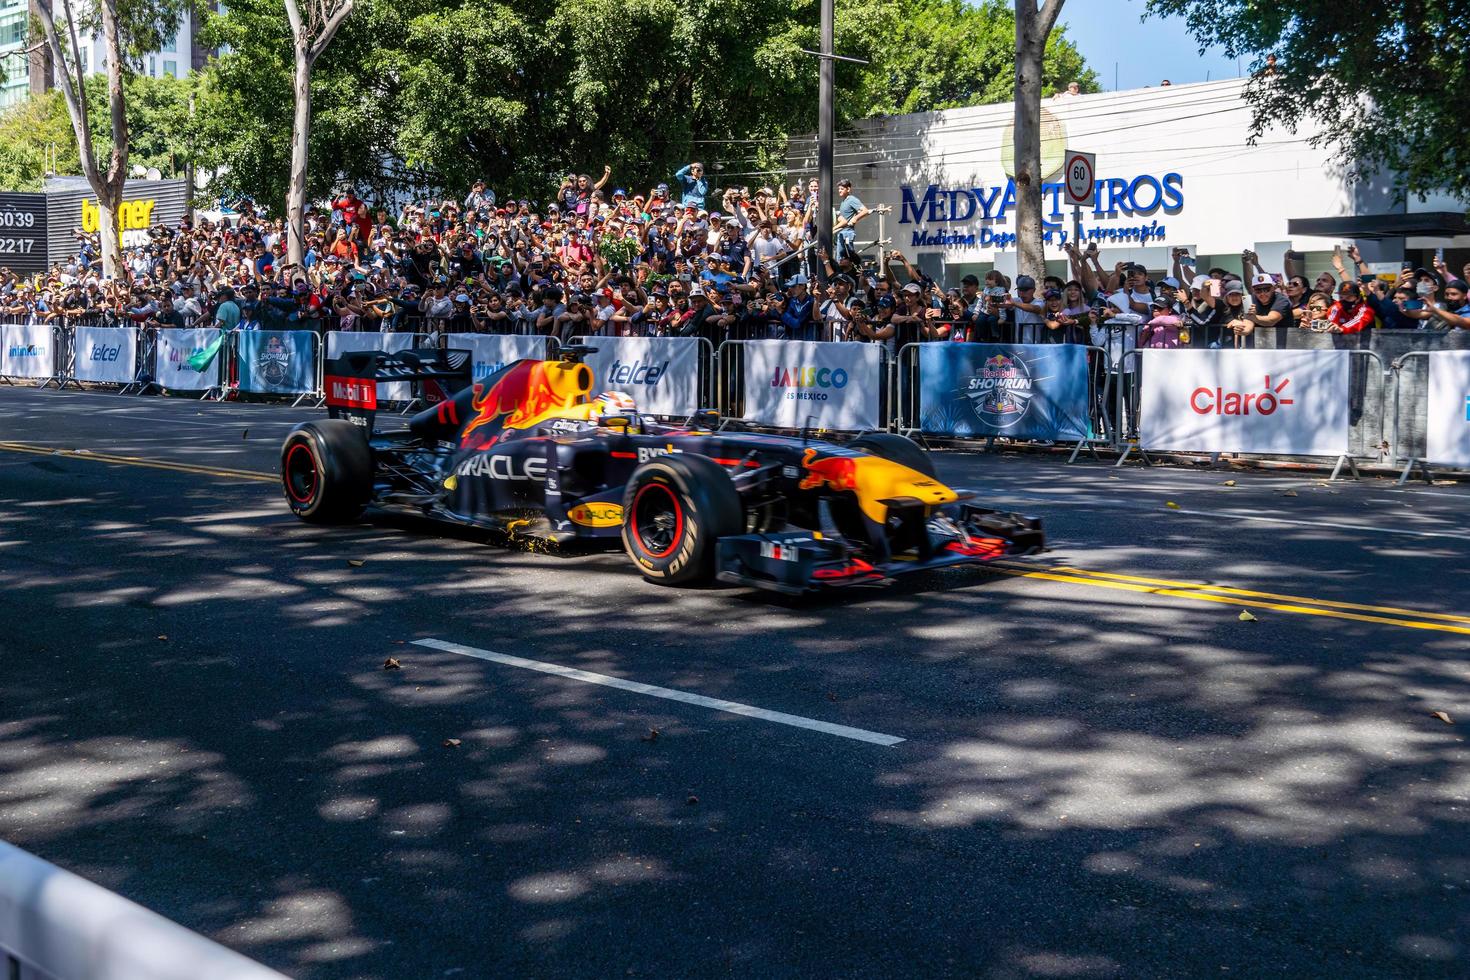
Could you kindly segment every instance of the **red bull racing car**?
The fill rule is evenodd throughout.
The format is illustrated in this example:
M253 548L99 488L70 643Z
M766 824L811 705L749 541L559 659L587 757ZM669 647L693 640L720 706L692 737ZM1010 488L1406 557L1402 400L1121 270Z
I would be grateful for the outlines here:
M723 428L730 424L711 409L696 413L686 425L666 425L639 416L631 397L618 391L594 396L595 380L582 358L595 348L564 347L558 361L520 360L472 384L469 351L350 352L324 365L328 419L297 425L283 443L281 466L286 501L302 520L324 523L355 521L368 506L409 508L446 521L500 529L514 537L561 543L583 540L619 543L645 578L669 584L692 584L712 579L796 594L825 588L882 583L901 573L1038 552L1044 541L1039 520L985 508L939 481L927 452L903 436L873 432L843 444ZM434 403L396 430L375 430L378 382L416 382Z

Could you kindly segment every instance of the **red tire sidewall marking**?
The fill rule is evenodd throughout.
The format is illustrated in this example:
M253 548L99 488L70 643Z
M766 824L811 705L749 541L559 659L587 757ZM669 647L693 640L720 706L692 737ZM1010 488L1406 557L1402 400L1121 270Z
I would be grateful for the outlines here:
M684 525L683 508L677 496L668 485L660 482L650 482L640 488L634 499L630 520L633 539L639 550L649 557L655 559L663 559L673 554L681 542ZM673 507L676 521L673 540L669 547L662 552L654 553L645 545L637 523L638 507L645 493L654 488L659 489L669 500Z

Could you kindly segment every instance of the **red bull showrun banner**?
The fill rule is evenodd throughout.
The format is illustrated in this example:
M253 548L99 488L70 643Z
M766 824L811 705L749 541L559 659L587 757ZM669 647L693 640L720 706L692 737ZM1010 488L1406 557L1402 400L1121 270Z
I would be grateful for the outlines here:
M1078 441L1089 437L1087 349L1076 345L1004 345L936 342L919 346L919 375L921 430L928 434L1066 441Z
M266 394L300 394L314 391L316 387L315 334L310 331L288 331L248 330L237 333L237 361L241 391Z

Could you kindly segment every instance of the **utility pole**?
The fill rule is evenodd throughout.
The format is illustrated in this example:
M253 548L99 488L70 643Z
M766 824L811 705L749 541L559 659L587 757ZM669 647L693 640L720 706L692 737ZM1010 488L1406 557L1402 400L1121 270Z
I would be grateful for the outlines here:
M835 63L834 58L835 0L821 0L820 15L820 57L818 148L818 176L819 182L817 228L819 246L830 255L833 245L834 115ZM819 282L826 286L826 264L819 261L816 265Z
M819 59L818 177L819 185L816 221L818 244L830 254L833 246L834 150L835 108L835 61L840 60L867 65L867 60L848 57L835 54L835 0L820 0L820 51L800 50ZM826 282L825 264L817 263L818 278L824 286Z

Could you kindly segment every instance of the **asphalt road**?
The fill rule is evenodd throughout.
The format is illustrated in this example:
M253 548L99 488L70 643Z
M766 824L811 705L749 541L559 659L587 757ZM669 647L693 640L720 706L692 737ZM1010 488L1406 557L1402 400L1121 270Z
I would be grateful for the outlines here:
M794 603L739 589L673 590L641 582L620 554L551 555L511 550L404 517L330 530L295 522L271 479L281 435L308 410L0 388L0 836L295 977L885 977L1466 976L1470 953L1470 485L1396 488L1386 479L1328 486L1315 476L1077 464L1029 455L938 454L941 476L1046 519L1054 551L1005 571L949 570L857 596ZM465 648L676 690L903 740L887 745L464 655Z

